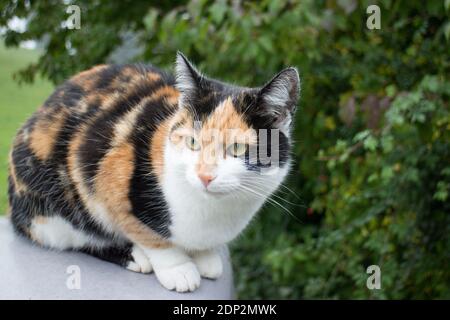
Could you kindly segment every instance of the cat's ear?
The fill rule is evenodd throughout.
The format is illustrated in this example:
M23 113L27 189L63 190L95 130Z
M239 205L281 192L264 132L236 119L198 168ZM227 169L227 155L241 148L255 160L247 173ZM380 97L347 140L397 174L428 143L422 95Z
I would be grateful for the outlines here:
M282 114L286 111L292 112L294 111L298 101L300 88L300 80L297 68L289 67L280 72L276 75L260 90L259 94L261 101L265 106L267 112L269 112L275 116L276 115Z
M278 73L265 85L260 90L258 94L258 110L267 116L271 118L274 126L288 132L292 117L298 103L300 87L300 81L299 74L296 68L290 67Z
M175 68L176 83L176 87L180 92L182 96L187 97L191 96L196 93L199 89L201 81L203 77L202 75L184 55L184 54L179 51L177 53Z

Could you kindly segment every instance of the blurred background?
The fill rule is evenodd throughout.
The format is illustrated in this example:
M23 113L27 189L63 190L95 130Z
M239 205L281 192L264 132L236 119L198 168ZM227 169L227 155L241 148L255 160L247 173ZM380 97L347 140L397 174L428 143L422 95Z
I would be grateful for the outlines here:
M82 1L60 0L36 1L0 1L0 212L6 212L7 154L14 134L24 120L39 106L57 85L73 74L99 63L148 62L172 71L176 51L181 50L208 75L243 85L261 85L276 72L287 66L297 66L302 80L302 95L295 122L294 166L285 186L273 197L282 207L268 204L242 236L231 245L238 298L339 298L410 299L450 298L450 78L450 1L360 1L352 0L258 1L228 0L154 1ZM377 264L381 270L381 290L368 290L366 268ZM381 29L368 30L366 8L374 3L380 7ZM73 3L80 8L80 29L69 29L67 7Z

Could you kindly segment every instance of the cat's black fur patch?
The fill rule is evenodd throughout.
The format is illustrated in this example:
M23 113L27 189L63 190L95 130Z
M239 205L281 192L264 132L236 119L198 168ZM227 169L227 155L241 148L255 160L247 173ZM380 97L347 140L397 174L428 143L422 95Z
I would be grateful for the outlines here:
M162 120L173 114L173 110L162 108L158 108L160 101L149 101L144 107L138 119L135 130L130 139L134 147L135 157L135 167L130 186L130 190L129 197L131 201L134 213L140 221L166 238L170 236L169 225L170 227L170 217L165 199L158 185L157 177L153 174L148 173L153 171L147 158L150 152L150 146L147 142L154 133L158 123Z
M102 260L120 265L126 268L129 262L134 262L132 255L132 248L133 246L131 242L127 242L126 244L100 248L83 248L78 251L94 256Z

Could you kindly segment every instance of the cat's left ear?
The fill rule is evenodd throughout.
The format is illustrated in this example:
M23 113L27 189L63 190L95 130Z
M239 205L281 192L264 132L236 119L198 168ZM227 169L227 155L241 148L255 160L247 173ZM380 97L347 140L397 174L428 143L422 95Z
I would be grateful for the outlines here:
M200 88L201 83L203 76L184 55L184 54L179 51L177 53L175 68L176 83L176 87L180 92L183 100L189 100L189 98L194 98L198 92Z
M273 117L276 123L279 127L285 127L289 125L291 117L295 110L299 98L300 84L299 74L296 68L290 67L280 72L271 79L259 92L259 99L261 111L267 113L268 116Z

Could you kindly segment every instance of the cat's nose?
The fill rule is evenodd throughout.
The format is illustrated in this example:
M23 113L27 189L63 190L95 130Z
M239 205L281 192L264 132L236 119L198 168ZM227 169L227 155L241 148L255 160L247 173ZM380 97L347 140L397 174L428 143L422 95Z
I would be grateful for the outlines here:
M201 181L205 187L209 187L208 186L211 182L211 181L215 179L215 176L214 176L210 174L205 174L199 173L198 176Z

